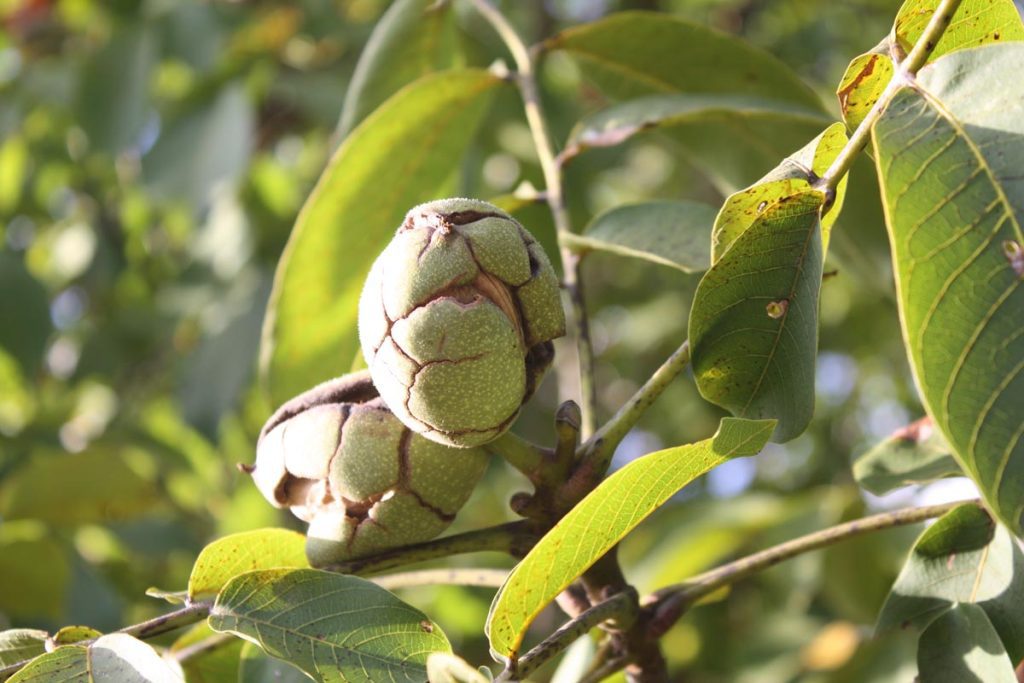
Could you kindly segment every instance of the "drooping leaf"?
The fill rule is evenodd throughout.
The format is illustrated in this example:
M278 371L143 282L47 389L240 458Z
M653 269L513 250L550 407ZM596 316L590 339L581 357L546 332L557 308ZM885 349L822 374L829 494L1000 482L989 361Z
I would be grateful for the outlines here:
M481 69L443 72L422 78L398 92L354 130L335 154L301 212L278 267L262 335L261 368L272 398L277 404L322 380L347 371L357 348L356 322L358 299L369 266L390 239L405 213L415 205L434 198L457 167L500 79Z
M426 676L426 660L431 651L451 652L450 645L441 630L421 613L374 584L359 578L311 569L269 569L246 573L229 581L217 598L209 619L210 627L221 632L230 632L257 643L268 653L298 667L316 680L374 681L387 680L422 681Z
M9 683L103 683L114 681L121 683L181 683L183 678L148 645L127 634L117 633L103 636L90 646L64 645L33 660L10 679Z
M872 50L857 57L849 65L837 90L837 94L844 119L851 130L857 126L875 103L891 79L896 69L893 59L900 59L909 53L923 32L939 4L940 0L906 0L899 10L891 34ZM928 58L929 63L946 54L962 49L993 43L1024 40L1024 30L1019 13L1011 0L965 0L958 8L946 30Z
M985 612L976 605L965 603L956 606L941 615L924 631L920 638L917 657L920 683L962 683L966 681L977 681L987 683L1019 683L1013 665Z
M545 606L646 517L687 484L714 467L732 458L757 454L766 443L774 427L773 420L753 421L724 417L715 436L704 441L659 451L635 460L607 478L578 504L549 531L516 567L494 599L487 622L487 631L493 656L504 659L517 658L527 628Z
M925 417L895 432L858 458L853 466L854 477L863 488L876 495L881 495L898 488L911 484L924 483L945 477L963 474L950 452L950 448L933 424L931 418Z
M1024 364L1024 344L1020 313L1024 308L1024 234L1020 225L1024 211L1024 181L1019 168L1024 155L1024 117L1019 116L1024 84L1017 73L1024 60L1024 44L1012 43L953 52L920 71L916 86L901 88L874 128L874 146L896 273L900 315L908 352L924 404L966 472L975 480L994 512L1019 535L1024 527Z
M402 87L421 77L442 69L455 66L457 61L457 38L454 28L452 2L439 3L435 0L396 0L381 17L360 55L346 94L337 133L339 139L344 137L373 110Z
M45 642L48 636L47 632L35 629L12 629L0 632L0 668L32 658L45 652Z
M157 487L130 467L119 452L103 449L74 454L39 454L5 480L0 488L0 513L6 519L37 519L60 525L71 525L133 518L152 509L158 498Z
M188 598L193 600L218 593L229 580L236 576L253 570L285 567L304 568L309 566L305 553L305 537L300 533L285 529L270 528L238 533L220 538L206 546L200 553L193 567L188 586Z
M963 505L952 510L923 532L915 544L879 615L875 631L880 635L898 629L922 630L939 615L958 603L977 605L985 612L1015 662L1024 656L1024 615L1019 608L1024 602L1024 555L1005 528L995 523L986 511L974 505Z
M704 172L724 191L730 191L749 182L829 123L831 119L818 108L799 103L738 93L680 93L643 96L612 105L587 117L573 129L564 155L571 156L592 147L605 147L619 144L637 134L652 130L665 133L681 145L689 161Z
M24 619L37 618L41 615L53 619L59 618L63 611L71 570L61 545L49 535L45 526L35 520L10 522L5 519L0 526L0 611L14 619Z
M578 62L586 75L613 99L627 99L650 94L677 93L741 93L800 104L820 110L819 98L790 69L774 56L739 39L716 31L707 27L663 14L643 12L621 12L612 14L600 20L561 32L544 43L545 50L564 50ZM715 76L709 79L709 69L713 67Z
M824 174L848 141L843 124L834 123L798 151L785 158L782 163L751 186L727 198L715 221L712 236L712 263L717 262L739 235L743 234L772 203L812 189L812 181ZM821 220L822 251L826 253L831 228L841 211L845 195L847 180L845 176L838 184L833 202Z
M598 250L646 260L676 268L688 273L699 272L707 268L710 257L707 240L707 232L715 217L715 208L705 204L691 201L652 201L616 207L595 218L582 234L567 236L567 242L579 251Z
M692 367L701 396L740 417L778 419L775 440L786 441L802 433L813 414L818 297L822 273L820 217L825 195L812 189L771 202L703 277L694 296L689 323Z

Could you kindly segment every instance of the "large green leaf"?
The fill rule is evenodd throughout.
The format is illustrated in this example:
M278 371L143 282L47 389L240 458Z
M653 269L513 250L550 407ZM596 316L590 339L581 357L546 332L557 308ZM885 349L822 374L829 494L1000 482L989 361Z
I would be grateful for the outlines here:
M120 683L182 683L182 677L149 646L133 637L121 632L101 637L88 647L73 645L62 646L33 660L10 679L8 683L107 683L113 681Z
M664 132L680 144L690 161L708 175L718 187L728 192L749 182L831 122L831 118L817 108L801 103L748 95L741 93L691 93L647 95L612 105L587 117L573 129L565 154L572 155L592 147L605 147L618 144L639 133L652 130Z
M12 629L0 632L0 667L6 666L32 658L45 652L45 642L48 636L47 632L35 629Z
M899 10L891 34L872 50L857 57L849 65L837 90L837 94L845 121L852 128L857 126L875 103L896 71L892 55L907 54L920 37L941 0L906 0ZM928 61L933 61L945 54L967 48L993 43L1024 40L1024 25L1012 0L964 0L959 6L949 26L929 56Z
M801 433L812 417L814 401L814 377L817 342L817 313L823 261L819 219L825 199L821 192L809 190L770 202L705 275L698 286L690 313L689 332L693 370L701 396L741 417L778 419L775 440L786 441Z
M564 50L578 62L586 74L613 99L627 99L643 95L681 92L688 93L737 93L796 103L820 110L820 103L813 91L776 57L741 40L701 25L662 14L642 12L620 12L592 23L564 31L543 43L546 50Z
M688 273L699 272L708 267L710 255L706 235L716 215L715 208L702 203L690 201L652 201L615 207L594 219L582 234L566 235L569 244L579 251L597 250L638 258L673 267Z
M382 16L361 53L347 91L338 127L338 135L343 138L372 111L400 88L421 77L444 68L455 66L458 43L453 20L452 2L439 3L435 0L396 0Z
M974 505L963 505L946 514L924 532L916 542L879 615L876 631L881 635L899 629L913 628L919 632L938 616L956 604L975 604L985 611L1015 662L1024 656L1024 615L1019 608L1024 602L1024 555L1005 528L995 523L986 511Z
M1019 683L1011 661L984 611L973 604L960 604L943 614L926 629L920 638L917 658L920 683L963 683L967 681L977 681L981 683Z
M1024 307L1024 235L1020 226L1024 205L1024 177L1019 173L1024 155L1024 116L1020 115L1024 81L1017 76L1024 59L1024 44L1014 43L953 52L920 71L916 86L901 88L874 128L874 143L895 268L901 320L907 348L923 402L967 473L974 479L997 515L1020 535L1024 521L1024 340L1020 317Z
M269 528L233 534L216 540L205 547L200 553L193 567L188 583L188 596L191 600L218 593L229 580L236 576L253 570L286 567L304 568L309 566L305 553L305 535L286 529Z
M949 476L955 476L963 474L950 452L950 448L933 424L931 418L925 417L895 432L877 444L857 459L853 466L854 477L863 488L876 495L882 495L893 490L910 484L923 483Z
M353 131L333 157L303 209L278 266L262 336L261 367L272 398L278 403L325 379L348 371L358 346L356 327L358 297L371 263L388 242L406 212L416 204L435 198L457 167L500 79L483 70L445 71L421 79L399 91Z
M366 580L312 569L270 569L246 573L231 580L220 593L209 617L210 626L220 632L230 632L259 644L265 651L298 667L318 681L423 681L426 676L426 659L432 651L450 652L450 646L442 631L422 614L383 589Z
M757 454L766 443L774 427L773 420L758 421L724 418L715 436L704 441L659 451L635 460L607 478L556 524L515 568L495 598L487 621L487 631L492 652L497 658L517 658L527 628L544 607L645 518L684 486L714 467L732 458Z

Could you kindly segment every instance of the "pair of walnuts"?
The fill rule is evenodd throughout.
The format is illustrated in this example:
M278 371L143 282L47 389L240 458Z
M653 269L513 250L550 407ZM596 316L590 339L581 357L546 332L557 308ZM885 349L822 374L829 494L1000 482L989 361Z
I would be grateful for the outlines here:
M283 404L264 426L259 439L253 479L269 501L308 522L307 551L312 566L323 566L436 537L449 525L482 476L487 462L484 445L507 430L553 360L552 340L564 334L565 322L556 275L541 246L520 224L492 204L472 199L445 199L412 208L392 240L373 265L363 289L359 309L359 339L369 370L328 381Z

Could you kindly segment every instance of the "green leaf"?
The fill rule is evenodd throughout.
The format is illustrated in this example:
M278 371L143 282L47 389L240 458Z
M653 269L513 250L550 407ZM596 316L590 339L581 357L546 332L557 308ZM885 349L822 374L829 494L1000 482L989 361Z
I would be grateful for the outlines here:
M956 604L975 604L985 611L1015 662L1024 656L1024 615L1019 608L1024 602L1024 554L1004 527L995 523L986 511L974 505L962 505L949 512L924 531L915 544L879 615L875 632L880 635L898 629L912 628L919 632L938 616Z
M100 631L87 626L67 626L59 629L53 636L53 641L59 645L64 645L76 643L85 640L89 640L96 639L103 635Z
M223 683L241 681L252 683L253 679L241 677L240 666L240 658L244 646L259 649L240 639L229 637L231 642L217 644L217 646L198 653L194 650L189 652L191 648L200 648L209 643L211 638L224 638L225 636L216 633L205 623L200 623L193 626L176 640L169 649L169 654L177 658L187 653L190 655L180 662L188 683Z
M848 67L836 91L844 119L851 130L859 125L890 81L895 71L893 55L908 54L921 35L938 5L940 0L907 0L900 8L890 35L870 51L855 58ZM965 0L958 8L949 26L928 58L928 64L948 53L963 49L992 43L1024 40L1024 30L1019 13L1012 0Z
M343 138L372 111L394 93L416 79L442 69L455 66L458 60L457 41L452 14L452 2L439 3L435 0L396 0L382 16L361 53L346 94L337 132L339 138Z
M0 319L18 323L0 325L0 345L20 362L23 376L33 377L38 371L46 349L46 342L52 330L49 309L49 297L45 288L28 270L19 255L3 250L0 254L0 292L17 292L18 296L0 296Z
M44 525L36 521L9 522L5 518L0 527L0 586L8 588L0 591L0 612L14 619L38 619L41 615L55 620L62 614L71 570L62 548Z
M72 525L134 518L151 511L158 500L158 492L155 486L131 468L119 453L108 450L97 450L74 454L36 454L27 465L15 471L0 487L0 513L6 519L36 519L59 525Z
M0 632L0 667L11 665L32 658L45 652L45 642L48 636L47 632L34 629L13 629Z
M36 658L8 680L8 683L106 683L112 681L120 683L181 683L182 679L151 647L127 634L116 633L104 636L88 647L65 645Z
M610 15L598 21L564 31L543 43L546 50L564 50L578 62L586 75L613 99L629 99L642 95L672 93L739 93L795 103L820 110L820 103L813 91L776 57L739 39L697 24L663 14L640 12L623 12ZM713 64L713 78L708 70Z
M995 43L1024 40L1024 28L1019 11L1012 0L962 0L949 25L929 56L930 63L946 54L968 48ZM893 35L904 53L909 53L923 32L941 0L906 0L900 9L894 22Z
M775 439L783 442L803 432L813 413L818 299L822 273L822 249L819 225L824 196L818 191L807 191L771 202L702 278L695 293L689 321L692 367L701 396L743 418L777 418Z
M642 259L676 268L688 273L699 272L707 268L710 257L706 234L715 217L715 209L708 205L691 201L652 201L616 207L595 218L582 234L566 235L568 243L575 249L582 252L597 250Z
M262 336L261 371L276 404L323 380L347 371L358 346L356 328L358 297L371 263L388 242L407 211L416 204L436 198L458 166L500 80L484 70L447 71L420 79L397 93L354 130L333 157L298 218L285 251L279 263Z
M919 642L917 657L920 683L962 683L966 681L977 681L987 683L1019 683L1013 665L986 614L981 608L971 604L960 604L940 616L924 631Z
M305 553L305 535L286 529L270 528L238 533L221 538L207 545L200 553L193 567L188 583L188 598L194 600L218 593L230 579L249 571L282 567L305 568L309 566Z
M848 141L843 124L834 123L798 151L785 158L781 164L751 186L727 198L715 221L712 236L712 263L717 262L739 235L743 234L770 205L783 199L812 189L812 182L825 173ZM835 199L828 211L821 219L822 248L823 254L827 249L831 227L840 214L845 196L847 181L845 176L837 186Z
M221 632L230 632L258 644L267 652L300 668L316 680L374 681L389 680L422 681L426 676L426 660L431 651L451 652L450 645L441 630L418 611L367 580L311 569L271 569L246 573L231 580L218 596L209 618L210 627Z
M541 611L563 590L643 520L687 484L716 466L732 458L754 455L765 445L775 425L773 420L753 421L725 417L714 437L696 443L658 451L633 461L607 478L556 524L515 568L495 598L488 617L487 630L492 654L501 659L517 657L527 628Z
M950 452L949 446L934 427L931 418L925 417L895 432L858 458L853 466L854 477L863 488L875 495L881 495L906 485L929 482L949 476L963 476L962 472Z
M954 52L920 71L915 87L901 88L874 128L875 154L891 242L904 337L923 402L968 475L975 480L993 511L1019 535L1024 528L1024 347L1020 314L1024 307L1024 236L1020 224L1024 206L1024 181L1019 168L1024 155L1024 117L1019 116L1024 81L1016 76L1024 59L1024 44L1010 43Z
M829 123L832 119L816 107L775 99L731 93L693 94L688 93L643 96L613 105L587 117L576 126L570 137L565 155L571 156L589 148L617 145L637 134L651 130L664 132L682 145L689 160L708 175L721 188L730 191L747 183Z

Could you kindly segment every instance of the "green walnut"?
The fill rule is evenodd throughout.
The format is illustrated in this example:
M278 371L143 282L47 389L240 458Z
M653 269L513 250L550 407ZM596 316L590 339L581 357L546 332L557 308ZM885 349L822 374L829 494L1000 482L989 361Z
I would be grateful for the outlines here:
M259 437L255 467L248 469L261 492L275 507L289 507L296 516L309 523L306 551L312 566L323 566L430 539L445 530L472 492L486 468L487 457L482 449L453 449L415 435L394 416L380 398L366 370L326 382L283 404L267 422Z
M541 246L519 223L493 205L474 199L445 199L412 208L392 240L373 265L363 289L359 310L359 331L362 350L380 394L398 418L416 432L436 442L463 448L484 444L507 430L553 360L553 339L565 334L565 320L556 275Z

